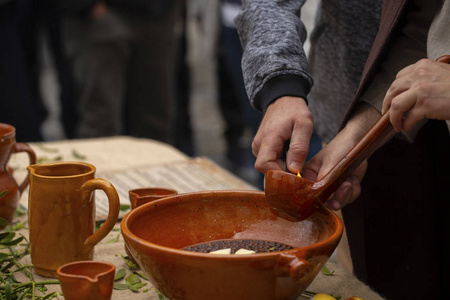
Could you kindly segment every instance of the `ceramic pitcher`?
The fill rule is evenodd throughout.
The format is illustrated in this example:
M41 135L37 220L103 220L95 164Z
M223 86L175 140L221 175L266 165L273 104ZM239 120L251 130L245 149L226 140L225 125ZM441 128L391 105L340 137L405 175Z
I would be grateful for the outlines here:
M11 174L11 170L8 166L8 162L12 153L25 152L29 157L30 164L36 164L36 157L35 153L30 146L24 143L16 143L15 138L15 128L9 124L0 123L0 193L5 193L0 200L0 217L6 219L9 223L11 222L18 205L19 197L28 185L29 181L28 177L25 178L19 186Z
M57 269L58 276L65 300L107 300L111 299L113 288L115 272L115 266L109 263L93 261L80 261L66 264Z
M119 210L119 197L113 185L106 180L94 178L95 168L92 164L81 162L60 162L56 163L30 165L28 168L30 176L29 203L28 207L31 259L37 274L48 277L56 277L56 269L62 265L70 262L93 259L94 246L104 238L113 228L118 220ZM109 213L107 219L98 230L94 232L95 226L95 196L93 192L97 189L101 189L106 193L109 203Z

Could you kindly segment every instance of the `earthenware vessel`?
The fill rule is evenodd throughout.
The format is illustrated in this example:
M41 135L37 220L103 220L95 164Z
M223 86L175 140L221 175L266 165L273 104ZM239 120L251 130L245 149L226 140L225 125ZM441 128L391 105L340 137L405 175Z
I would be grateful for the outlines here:
M140 188L129 190L129 199L131 204L131 208L133 209L144 204L166 197L179 194L176 190L167 188L157 187L149 187L147 188ZM129 258L135 263L136 263L129 250L125 244L125 250Z
M111 231L117 222L120 208L119 197L113 185L106 180L95 178L95 166L82 162L58 162L56 163L32 165L28 167L30 175L29 204L29 228L31 252L31 258L35 271L42 276L55 277L57 268L66 263L84 260L92 260L94 247L99 242ZM95 196L93 192L99 188L106 193L109 203L109 213L105 222L95 232Z
M296 299L308 286L334 251L341 237L343 226L338 216L329 210L321 207L309 218L300 222L291 222L273 214L265 198L264 192L254 191L203 191L205 192L186 193L168 197L137 207L126 215L121 222L121 228L124 240L141 269L145 272L154 287L169 299L174 300L208 299L225 300L233 299L266 300ZM274 252L238 255L217 255L187 251L182 248L205 242L232 239L248 239L269 241L291 245L292 249Z
M63 294L65 300L107 300L111 299L113 288L115 272L115 266L112 264L104 262L90 261L81 261L65 264L57 269L58 279L59 279Z
M0 193L6 191L6 193L0 200L0 217L4 218L10 223L12 220L17 207L20 196L29 184L28 176L18 185L11 172L12 171L8 166L9 157L14 153L25 152L29 158L30 164L36 164L36 157L35 153L30 146L24 143L16 143L15 136L15 128L8 124L0 123Z
M178 194L177 190L167 188L157 187L151 187L147 188L140 188L129 190L129 199L131 204L131 208L133 209L139 206L155 200L174 195Z

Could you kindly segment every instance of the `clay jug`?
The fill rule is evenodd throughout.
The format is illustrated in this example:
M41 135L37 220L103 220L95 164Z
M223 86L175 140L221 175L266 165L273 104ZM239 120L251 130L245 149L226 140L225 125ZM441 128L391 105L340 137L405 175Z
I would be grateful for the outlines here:
M21 152L26 152L29 157L30 164L36 164L36 155L29 145L22 143L16 143L15 138L15 127L0 122L0 193L6 192L0 200L0 217L5 218L10 224L17 208L20 196L27 186L29 182L28 175L19 186L12 175L11 170L8 166L8 162L11 154Z
M117 222L120 208L119 197L115 188L111 183L103 179L95 178L95 166L82 162L58 162L54 163L31 165L27 167L30 174L30 182L28 212L31 258L36 273L46 277L56 277L56 269L64 264L76 261L93 260L94 246L102 240L113 228ZM109 212L106 220L95 232L95 197L94 190L101 189L107 196L109 203Z

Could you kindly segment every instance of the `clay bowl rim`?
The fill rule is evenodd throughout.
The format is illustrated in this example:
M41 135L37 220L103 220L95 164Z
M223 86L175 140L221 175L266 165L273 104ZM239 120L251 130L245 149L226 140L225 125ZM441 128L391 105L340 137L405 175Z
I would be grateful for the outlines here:
M161 245L148 241L147 241L131 232L127 225L129 219L136 215L143 213L142 211L146 210L159 203L181 201L183 201L183 198L193 194L197 195L214 194L233 194L237 193L252 194L257 194L264 195L264 191L238 190L213 190L209 191L205 191L182 193L153 201L142 205L132 210L123 217L120 225L121 229L122 235L126 236L142 246L149 247L159 252L166 252L172 255L184 256L202 258L208 258L212 260L219 259L224 260L233 259L231 260L247 259L252 256L265 257L279 256L280 254L300 251L305 252L331 244L334 242L338 243L343 233L343 223L339 216L329 209L322 206L316 211L328 215L335 220L336 225L336 230L327 238L319 242L307 246L279 251L238 255L218 254L212 255L208 253L205 253L183 250ZM124 239L126 244L126 239Z
M15 136L16 130L16 128L12 125L5 123L1 123L0 121L0 133L3 139L9 138Z
M84 176L92 174L96 172L96 167L93 165L89 163L80 161L58 161L60 162L42 163L38 163L27 166L27 170L33 175L40 178L56 178L60 179L73 178L84 177ZM71 165L84 166L88 168L85 173L81 173L69 175L46 175L38 174L36 171L36 167L42 168L45 167L57 166L59 165L64 165L66 166Z
M85 260L81 261L76 261L64 264L59 267L58 268L56 272L58 276L62 276L67 277L79 279L85 279L89 281L94 283L99 281L99 278L108 274L112 271L116 272L115 271L116 267L114 264L106 262L96 261L92 261ZM76 265L81 265L84 264L88 266L94 264L108 266L109 268L103 272L97 273L93 278L89 276L64 272L63 269L69 267Z
M133 194L140 198L149 197L156 197L154 196L163 197L167 197L178 194L177 190L171 188L163 187L155 186L157 187L146 187L130 189L128 192L129 194ZM158 190L167 192L167 194L158 194L152 193L150 192L157 191ZM147 192L147 194L141 194L138 192Z

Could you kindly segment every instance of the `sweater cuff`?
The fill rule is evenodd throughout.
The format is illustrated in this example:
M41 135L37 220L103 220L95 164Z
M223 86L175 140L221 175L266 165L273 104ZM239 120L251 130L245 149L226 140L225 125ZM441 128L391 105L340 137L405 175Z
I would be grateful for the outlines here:
M270 104L279 98L285 96L290 96L303 98L307 102L307 96L310 91L311 87L310 82L306 79L300 76L288 74L289 75L284 75L276 76L271 78L266 82L264 86L255 96L254 101L254 105L257 110L264 112Z

